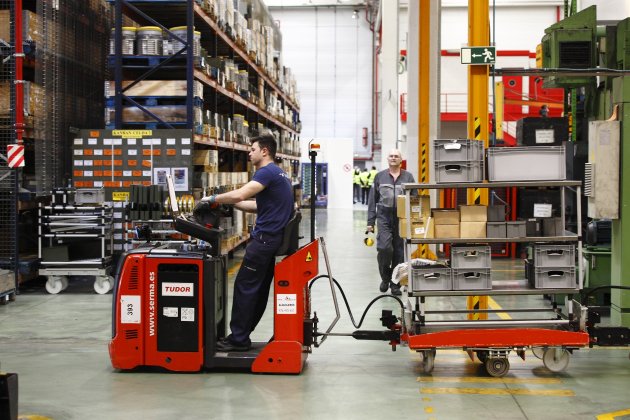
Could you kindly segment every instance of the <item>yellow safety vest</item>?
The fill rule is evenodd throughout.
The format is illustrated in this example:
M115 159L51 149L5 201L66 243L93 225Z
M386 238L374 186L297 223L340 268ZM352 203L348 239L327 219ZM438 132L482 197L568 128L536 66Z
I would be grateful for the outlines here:
M361 184L361 180L360 176L361 172L357 170L355 170L353 176L353 183L356 184Z
M369 180L370 176L369 172L363 172L360 174L360 178L362 187L366 188L370 186Z
M378 172L378 171L374 169L375 170L371 170L369 174L369 180L368 178L369 184L369 186L372 186L376 176Z

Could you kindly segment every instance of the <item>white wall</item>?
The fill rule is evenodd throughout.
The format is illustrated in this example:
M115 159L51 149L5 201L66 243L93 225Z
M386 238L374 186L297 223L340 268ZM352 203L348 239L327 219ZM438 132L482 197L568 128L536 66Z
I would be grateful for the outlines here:
M319 144L321 148L316 159L317 163L328 163L328 208L333 208L337 209L342 208L349 209L353 208L352 174L353 166L353 139L349 138L317 138L312 141ZM301 150L302 162L310 162L309 156L308 145L309 141L301 141ZM310 195L310 187L308 189Z
M301 140L306 143L312 138L352 138L355 155L369 157L371 152L371 142L365 148L361 143L362 128L367 127L371 132L372 86L372 34L362 12L353 20L353 8L316 7L304 8L269 8L275 20L279 21L283 37L283 63L292 69L296 77L301 103L300 118L302 122Z

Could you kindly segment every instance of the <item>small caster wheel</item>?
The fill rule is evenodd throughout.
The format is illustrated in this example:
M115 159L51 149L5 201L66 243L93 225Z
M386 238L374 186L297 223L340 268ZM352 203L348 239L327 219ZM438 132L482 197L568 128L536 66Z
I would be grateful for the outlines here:
M96 293L100 294L104 294L108 293L111 289L113 285L113 279L109 276L97 276L95 279L94 285L94 289Z
M11 301L15 301L16 299L16 294L15 292L10 294L9 293L8 300Z
M57 294L63 290L63 285L62 276L49 276L47 281L45 285L46 291L50 294Z
M543 347L532 347L532 352L535 357L539 359L543 359L544 351L545 353L545 348Z
M485 362L485 367L487 372L490 376L499 378L505 376L509 370L510 366L509 362L507 358L488 358Z
M423 372L428 374L432 372L433 371L436 351L435 349L431 349L433 350L429 350L423 351L423 357L422 364Z
M62 291L66 290L68 288L69 282L69 278L66 276L61 276L60 278L62 285Z
M561 348L548 348L544 353L542 358L544 366L549 370L553 372L560 372L564 370L568 366L570 358L570 354L568 350Z
M481 363L485 363L487 361L488 357L488 351L482 350L480 350L476 352L477 357Z

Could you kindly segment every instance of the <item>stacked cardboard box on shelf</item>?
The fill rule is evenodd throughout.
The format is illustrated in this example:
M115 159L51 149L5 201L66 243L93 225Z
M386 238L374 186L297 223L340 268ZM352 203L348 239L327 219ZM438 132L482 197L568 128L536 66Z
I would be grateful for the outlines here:
M24 41L33 41L37 43L43 41L43 33L41 25L41 20L37 14L27 10L23 10L22 17L23 37ZM11 10L0 10L0 38L8 43L11 39L10 34L10 22L12 21Z
M425 239L434 237L434 230L433 221L431 217L430 196L410 196L410 214L406 215L407 201L407 195L398 195L396 204L397 210L397 216L399 219L399 235L402 237L407 237L407 224L409 219L411 226L411 239Z
M44 102L46 97L44 93L44 89L39 85L33 82L24 82L24 92L23 115L26 116L44 116ZM4 115L8 115L11 113L10 94L11 82L7 81L0 81L0 116Z
M460 214L459 210L447 209L433 209L432 212L435 224L435 238L460 238Z
M462 205L460 208L460 238L486 238L487 209L487 206L481 205Z

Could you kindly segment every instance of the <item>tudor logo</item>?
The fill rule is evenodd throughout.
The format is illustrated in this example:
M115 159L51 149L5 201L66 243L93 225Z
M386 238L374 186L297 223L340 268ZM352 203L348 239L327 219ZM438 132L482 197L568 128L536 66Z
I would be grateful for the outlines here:
M193 297L194 287L193 283L181 283L164 282L162 285L162 296L188 296Z

